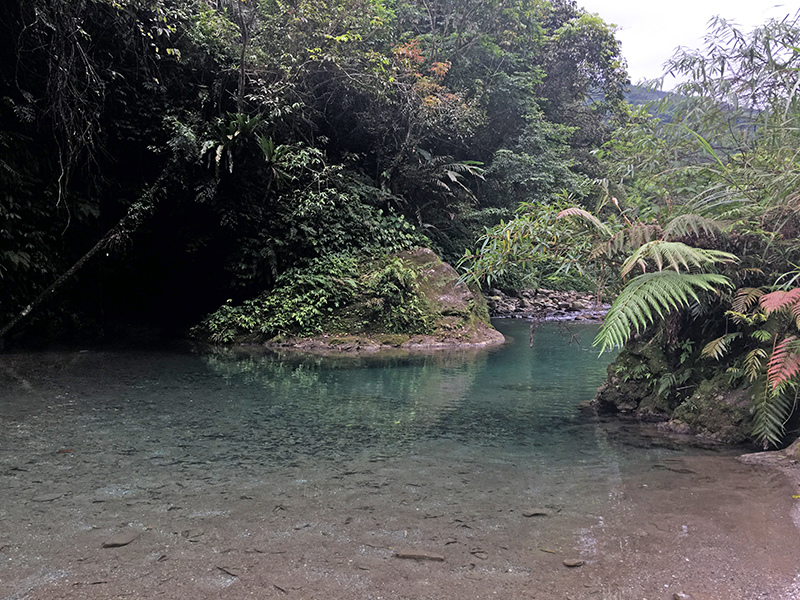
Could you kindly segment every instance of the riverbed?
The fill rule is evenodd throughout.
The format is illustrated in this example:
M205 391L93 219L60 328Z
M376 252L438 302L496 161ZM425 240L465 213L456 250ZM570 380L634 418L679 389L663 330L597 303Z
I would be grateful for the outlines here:
M736 460L744 450L718 447L690 438L666 437L644 425L599 419L582 407L602 380L608 359L589 346L596 326L547 324L537 328L530 348L528 323L513 319L496 324L510 341L501 347L392 356L322 357L234 351L198 353L185 349L102 349L0 355L0 599L198 598L415 599L501 598L651 600L689 594L698 600L752 599L787 600L800 598L800 534L792 518L800 491L783 473Z

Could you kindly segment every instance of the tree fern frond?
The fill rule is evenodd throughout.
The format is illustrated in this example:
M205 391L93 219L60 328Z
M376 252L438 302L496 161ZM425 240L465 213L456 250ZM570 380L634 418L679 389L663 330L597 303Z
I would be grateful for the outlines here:
M766 342L770 341L773 337L773 333L769 331L763 329L759 329L754 331L750 334L752 338L760 342Z
M746 287L737 290L731 308L735 313L746 313L765 293L763 289L759 288Z
M570 216L579 217L595 226L599 231L605 235L609 236L611 235L611 231L608 226L601 221L594 215L587 211L578 207L571 207L561 211L557 214L557 218L559 219Z
M692 213L680 215L672 219L663 229L663 237L666 239L674 239L683 237L692 234L699 236L704 233L712 236L716 236L720 233L723 223L713 219Z
M797 351L797 344L798 338L792 335L785 338L775 345L774 349L767 365L767 384L773 392L780 386L793 379L800 373L800 355Z
M768 314L786 308L791 308L800 301L800 288L795 288L788 291L778 290L764 295L759 299L759 303L762 309Z
M767 357L767 352L761 348L755 348L746 354L743 362L744 372L748 379L751 383L755 382L761 374L763 369L763 362Z
M450 173L460 174L465 173L479 178L484 180L485 169L482 168L482 163L475 161L463 161L461 162L452 162L444 165L445 170Z
M624 344L634 332L638 333L654 322L656 316L663 318L673 310L688 306L691 300L699 301L698 292L703 291L717 292L716 287L732 287L728 278L717 274L685 274L668 270L642 274L631 280L624 288L612 305L604 320L603 325L594 342L603 351Z
M795 325L800 331L800 301L791 306L791 313L795 320Z
M590 258L597 258L604 255L610 257L616 254L629 251L653 240L659 238L662 232L661 227L657 225L649 225L639 223L635 223L615 233L607 242L597 246L590 255Z
M739 260L735 255L721 251L696 248L680 242L671 242L660 240L655 240L642 245L623 263L620 274L624 277L638 264L649 259L654 262L659 271L663 270L665 266L679 273L682 267L689 272L693 267L700 269L721 262L735 262Z
M785 430L785 424L794 409L797 398L797 389L793 386L781 388L776 392L767 385L759 386L759 390L753 398L753 425L752 436L766 449L772 446L777 446L781 443Z
M701 351L701 357L708 358L714 358L718 360L728 352L730 343L735 339L741 336L740 332L729 333L707 343Z

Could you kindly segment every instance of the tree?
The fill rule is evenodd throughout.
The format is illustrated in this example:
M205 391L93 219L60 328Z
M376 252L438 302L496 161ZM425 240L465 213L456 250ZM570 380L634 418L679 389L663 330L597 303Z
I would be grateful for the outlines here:
M617 295L596 341L602 350L623 346L630 340L646 340L668 352L684 348L662 393L671 393L679 379L683 389L693 389L709 372L699 353L686 354L685 347L705 348L702 355L722 362L715 372L727 370L734 384L749 387L753 400L755 440L766 446L780 444L788 418L794 413L800 360L796 265L800 259L800 220L797 187L800 165L798 158L800 33L797 17L772 21L746 35L720 19L712 24L704 51L679 51L667 68L690 79L653 111L673 115L669 123L637 113L599 153L610 173L603 185L604 195L593 214L579 207L566 208L552 218L527 213L486 233L479 251L466 257L472 274L500 273L510 263L545 258L552 265L586 264L598 284ZM563 240L578 238L576 227L584 227L595 243L571 246ZM687 397L673 394L673 407Z

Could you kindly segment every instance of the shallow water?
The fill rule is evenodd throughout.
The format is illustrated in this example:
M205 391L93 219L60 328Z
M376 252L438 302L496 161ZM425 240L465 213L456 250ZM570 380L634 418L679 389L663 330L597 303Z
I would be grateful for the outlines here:
M599 357L590 345L596 326L543 324L528 345L528 323L514 320L496 323L510 341L502 347L393 357L325 358L225 351L210 355L144 350L0 355L0 520L0 598L49 597L53 587L87 587L86 564L101 583L120 580L142 598L161 589L155 584L130 583L180 547L186 560L206 542L210 545L190 563L224 552L264 552L247 544L276 547L292 538L292 550L307 548L298 560L307 562L294 577L323 595L330 592L318 581L328 577L343 588L382 589L379 581L362 582L367 566L345 581L339 567L308 567L310 557L327 543L338 549L333 554L383 558L392 544L444 547L463 543L470 556L485 560L490 536L514 538L532 506L569 518L553 520L506 550L515 556L540 543L591 561L596 554L596 531L604 526L603 516L620 493L622 482L685 458L717 451L681 446L631 426L603 422L579 410L603 380L609 355ZM123 569L107 564L111 549L97 550L103 541L122 528L153 532ZM191 578L194 598L240 581L241 573L217 572ZM507 556L503 573L531 572ZM283 578L290 567L273 566Z
M527 323L516 320L496 323L510 341L500 348L441 352L398 357L328 358L228 351L207 355L167 352L91 352L4 356L2 417L6 435L0 448L5 463L29 456L29 463L38 462L37 452L85 453L96 452L134 468L182 470L197 468L224 480L274 470L302 461L333 463L364 453L387 457L422 451L433 459L437 447L466 456L521 460L548 470L583 468L587 475L619 469L619 461L646 462L678 450L666 442L646 450L607 443L608 432L579 410L578 404L591 398L604 377L609 355L600 357L590 345L596 326L571 324L568 330L550 323L538 329L529 348ZM113 473L126 480L138 473Z

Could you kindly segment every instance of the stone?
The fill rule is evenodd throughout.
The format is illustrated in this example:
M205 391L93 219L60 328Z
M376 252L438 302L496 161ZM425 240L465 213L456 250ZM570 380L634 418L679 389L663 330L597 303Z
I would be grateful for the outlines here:
M444 556L439 554L422 550L406 549L400 549L395 551L395 557L398 558L418 560L427 560L440 562L445 560Z
M586 563L582 560L578 559L564 559L563 564L567 567L571 568L575 568L583 566Z
M52 493L48 494L43 494L35 496L30 501L37 502L50 502L62 497L65 494L59 493Z
M116 534L101 544L103 548L112 548L125 546L131 543L141 535L141 531L133 529L129 529Z
M533 508L522 511L523 517L546 516L551 516L551 511L547 509L543 508Z

